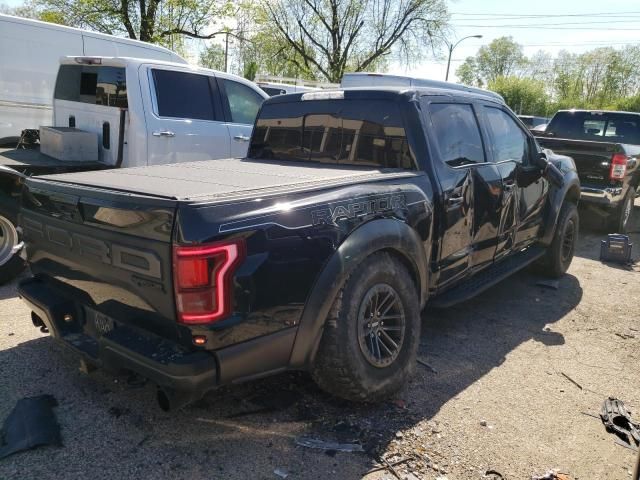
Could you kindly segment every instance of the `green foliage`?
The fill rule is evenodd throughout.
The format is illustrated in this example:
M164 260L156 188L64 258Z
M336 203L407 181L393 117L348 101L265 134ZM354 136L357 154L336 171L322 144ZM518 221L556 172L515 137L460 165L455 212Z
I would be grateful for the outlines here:
M612 109L619 110L634 112L640 112L640 94L629 97L619 99L612 105Z
M200 65L206 68L223 71L225 66L225 53L224 49L221 45L217 44L211 44L205 49L200 53L199 60L199 65Z
M547 97L543 82L528 78L520 78L513 76L508 77L499 77L489 82L488 89L496 92L503 96L508 106L514 111L520 114L546 115L547 111Z
M520 45L513 41L512 37L500 37L492 41L489 45L481 47L478 51L475 57L469 57L465 61L459 68L456 73L463 82L471 85L482 86L494 81L500 77L508 77L520 74L528 64Z
M176 47L182 45L181 40L174 37L211 38L225 30L216 28L220 18L232 16L235 11L234 1L226 0L51 0L31 0L17 14L25 16L114 35L123 35L134 39Z
M622 109L640 112L640 71L637 67L640 62L640 46L627 46L621 49L599 48L580 54L561 51L555 58L541 50L528 59L522 53L522 48L509 37L502 37L481 48L475 56L467 58L456 72L462 83L478 86L486 86L501 93L515 112L526 114L552 114L559 109L581 108L588 109ZM539 101L534 101L534 93L539 97Z
M245 65L244 73L243 76L247 79L251 81L254 81L258 70L258 64L255 62L249 62L249 63Z

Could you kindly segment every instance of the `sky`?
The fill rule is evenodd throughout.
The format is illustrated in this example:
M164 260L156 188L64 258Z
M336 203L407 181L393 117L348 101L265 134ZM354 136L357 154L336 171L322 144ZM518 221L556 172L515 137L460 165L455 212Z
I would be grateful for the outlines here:
M554 55L563 49L573 53L578 53L604 46L621 47L626 44L640 45L640 1L635 0L545 0L448 0L448 7L451 14L451 35L446 39L452 43L469 35L482 35L483 39L471 38L462 41L453 52L449 79L456 81L455 71L466 57L474 55L480 47L501 36L511 36L515 41L523 46L525 55L530 56L540 49L547 51ZM388 73L411 75L417 77L444 80L448 55L443 51L440 58L434 59L430 53L426 59L415 65L392 63ZM4 5L15 6L22 4L24 0L0 0ZM196 49L203 48L202 41L189 42Z
M562 48L573 53L581 53L594 48L606 46L621 47L625 44L640 44L640 2L636 0L609 0L605 2L593 0L480 0L450 0L448 4L451 15L452 36L447 40L454 41L470 35L483 35L482 39L471 38L463 41L453 51L449 80L457 80L455 72L467 56L473 56L480 47L501 36L510 36L518 43L523 45L525 55L530 56L542 48L555 56ZM391 65L389 73L404 74L425 78L445 80L447 58L443 51L443 58L426 60L415 66L396 64ZM582 16L559 16L578 14Z

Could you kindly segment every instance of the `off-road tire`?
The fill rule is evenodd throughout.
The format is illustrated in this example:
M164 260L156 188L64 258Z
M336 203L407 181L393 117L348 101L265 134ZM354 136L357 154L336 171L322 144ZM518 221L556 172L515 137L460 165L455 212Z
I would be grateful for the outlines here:
M619 233L624 234L628 232L632 222L635 198L635 188L629 188L628 192L618 208L615 209L607 219L606 224L607 233Z
M389 253L379 252L367 257L349 277L335 299L327 319L323 334L311 373L316 383L324 390L338 397L353 401L375 402L389 397L400 389L414 373L421 326L419 301L415 283L404 265ZM374 366L365 353L370 341L373 349L375 337L364 336L367 326L365 316L360 317L366 310L367 301L374 301L371 292L378 292L381 288L383 292L396 293L395 300L400 303L394 308L404 313L404 332L395 357L389 356L389 364L384 366ZM381 328L382 322L375 328Z
M566 202L562 206L559 215L553 239L545 254L536 264L536 270L546 276L554 278L559 278L568 270L574 255L579 233L579 217L577 207L574 203Z

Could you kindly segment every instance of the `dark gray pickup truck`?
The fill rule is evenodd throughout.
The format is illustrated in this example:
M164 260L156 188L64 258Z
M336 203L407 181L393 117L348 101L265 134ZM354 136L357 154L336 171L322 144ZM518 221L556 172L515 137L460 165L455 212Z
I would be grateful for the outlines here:
M421 326L420 311L427 304L442 308L464 301L533 262L549 276L562 276L571 262L578 233L579 182L571 158L547 155L504 103L493 95L441 88L322 91L273 97L264 103L255 124L247 158L56 175L25 179L19 223L24 233L25 253L34 277L20 283L19 293L32 310L33 325L47 330L92 365L133 370L157 383L159 405L167 409L182 406L220 385L256 378L290 369L308 370L322 388L346 399L373 401L390 395L403 385L415 368Z
M581 184L581 205L602 218L606 223L608 230L615 233L626 233L630 224L636 191L640 182L640 113L609 111L595 111L569 110L557 112L544 132L532 132L543 147L548 148L559 154L568 155L574 159Z

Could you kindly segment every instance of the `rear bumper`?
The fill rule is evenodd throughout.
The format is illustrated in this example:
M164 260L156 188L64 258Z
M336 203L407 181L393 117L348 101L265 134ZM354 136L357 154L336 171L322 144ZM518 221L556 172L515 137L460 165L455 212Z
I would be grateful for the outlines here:
M91 328L82 307L60 295L35 277L19 283L18 291L20 296L48 329L51 335L90 363L102 367L115 370L126 369L138 373L164 388L191 392L197 397L216 387L218 383L218 366L213 354L203 351L188 351L179 345L147 333L143 334L136 329L120 325L113 329L106 328L98 335L90 334ZM71 315L71 321L65 321L65 315Z
M589 187L583 185L581 188L581 194L580 201L583 202L594 204L607 208L607 207L614 208L618 206L624 197L624 191L622 187L614 188Z
M298 327L292 327L213 351L189 350L180 345L146 331L142 331L100 314L69 297L39 278L35 277L22 281L18 288L19 295L35 314L34 325L39 319L54 338L92 364L114 370L125 369L135 372L149 379L160 387L178 392L188 392L191 399L195 400L222 384L228 384L263 377L286 370L290 367L290 358ZM65 316L72 316L70 320L65 320Z

